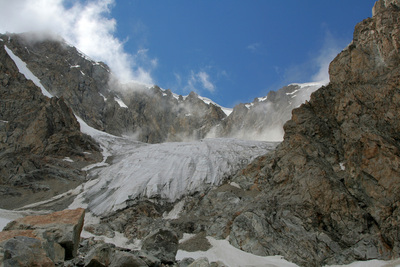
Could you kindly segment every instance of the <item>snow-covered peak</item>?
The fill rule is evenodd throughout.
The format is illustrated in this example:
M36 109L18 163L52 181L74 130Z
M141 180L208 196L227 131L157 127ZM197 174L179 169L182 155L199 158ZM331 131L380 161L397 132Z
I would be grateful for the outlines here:
M300 87L301 88L312 87L316 87L321 88L319 87L325 86L330 82L328 81L321 81L317 82L301 83L293 83L289 85L295 85Z

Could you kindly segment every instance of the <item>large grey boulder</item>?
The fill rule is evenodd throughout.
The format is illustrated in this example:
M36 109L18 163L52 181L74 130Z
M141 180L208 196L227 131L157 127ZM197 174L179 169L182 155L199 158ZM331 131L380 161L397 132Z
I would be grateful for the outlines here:
M8 267L20 267L33 266L50 267L54 267L55 263L47 256L47 252L44 248L42 243L39 239L23 236L17 236L0 244L0 258L1 266Z
M78 247L80 242L80 234L83 227L85 210L81 208L73 210L65 210L45 215L31 216L23 217L11 222L4 228L5 232L12 230L35 230L35 235L41 237L46 240L57 243L65 249L65 259L70 259L76 256Z
M157 258L158 258L164 263L171 263L175 262L175 258L178 248L178 238L176 234L170 230L166 229L159 229L151 233L143 240L142 249L149 252Z

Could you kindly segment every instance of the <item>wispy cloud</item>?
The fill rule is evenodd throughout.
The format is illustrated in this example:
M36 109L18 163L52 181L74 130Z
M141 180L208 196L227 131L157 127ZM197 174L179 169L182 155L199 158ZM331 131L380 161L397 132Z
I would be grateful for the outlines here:
M201 71L196 74L198 80L205 89L206 89L210 92L214 92L215 88L214 84L210 81L210 77L209 76L206 72L202 71Z
M255 52L260 48L261 44L262 43L257 42L255 43L250 44L245 48L247 49L251 51L251 52Z
M37 31L52 32L60 35L73 45L89 56L97 60L106 62L117 76L124 82L133 81L141 83L152 84L153 80L151 76L151 72L157 65L157 59L153 59L149 57L146 49L139 50L136 55L131 55L125 52L124 47L124 42L115 37L117 23L115 19L110 17L111 9L115 4L115 0L94 0L82 2L78 1L48 0L16 0L14 1L0 1L0 32L16 32Z
M284 71L284 83L286 84L296 82L329 82L329 64L346 45L346 41L334 37L329 30L326 30L324 40L320 49L315 53L311 55L309 60L301 64L297 65L293 65L285 70ZM280 70L277 66L275 70Z
M346 43L340 40L334 38L334 37L328 29L325 34L325 39L323 45L318 54L313 60L314 64L318 67L318 71L311 77L311 81L320 81L329 82L329 67L330 63L346 45Z
M195 72L192 70L188 78L187 83L184 88L185 91L191 91L200 92L205 90L212 93L215 91L216 87L212 81L211 83L210 77L208 73L204 71L201 71ZM179 75L175 74L176 77L180 79Z

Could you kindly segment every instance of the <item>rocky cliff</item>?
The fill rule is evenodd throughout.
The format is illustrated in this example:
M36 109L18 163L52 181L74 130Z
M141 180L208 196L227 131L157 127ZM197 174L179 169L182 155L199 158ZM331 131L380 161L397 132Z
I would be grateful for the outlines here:
M387 259L400 256L399 232L400 198L400 147L399 138L400 122L397 115L400 111L400 63L399 59L400 25L400 2L379 0L374 7L373 17L365 20L356 26L352 43L334 59L330 66L330 84L312 94L310 101L293 111L292 119L285 124L285 138L275 152L259 158L236 176L234 180L246 189L256 188L262 192L249 207L240 210L240 215L234 219L229 236L232 243L245 250L262 255L280 254L302 265L319 265L333 263L345 263L356 260Z
M90 137L83 135L80 131L80 127L71 110L66 104L62 98L48 98L42 94L41 89L19 72L18 68L5 50L4 41L0 41L0 168L1 197L0 207L11 208L36 201L45 199L74 187L85 179L85 173L79 170L84 166L99 159L99 147Z

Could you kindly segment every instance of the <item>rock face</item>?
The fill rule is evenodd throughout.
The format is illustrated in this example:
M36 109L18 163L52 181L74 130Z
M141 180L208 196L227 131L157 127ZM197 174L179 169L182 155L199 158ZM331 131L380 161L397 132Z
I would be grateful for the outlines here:
M79 125L72 112L62 98L49 98L43 95L40 89L31 81L26 79L24 75L20 73L17 67L4 48L4 42L0 40L0 168L1 198L0 206L4 208L11 208L36 201L45 199L74 187L83 181L85 176L79 169L91 162L99 160L99 148L91 138L82 134ZM74 163L64 161L67 156Z
M331 83L312 94L310 101L293 111L292 119L285 124L285 139L274 152L258 159L232 179L246 188L255 187L262 192L250 206L241 210L241 214L234 219L229 236L231 242L242 249L260 255L270 255L279 254L302 265L320 265L334 263L345 263L357 260L386 259L400 256L399 234L400 230L400 195L399 142L400 122L397 115L400 111L400 62L399 58L400 24L400 1L380 1L376 3L373 17L365 20L356 26L352 43L336 57L330 66Z

